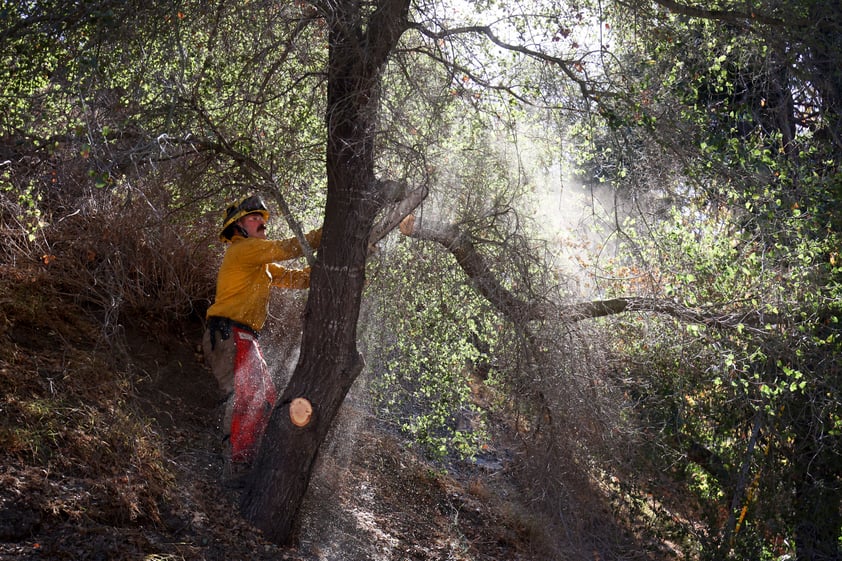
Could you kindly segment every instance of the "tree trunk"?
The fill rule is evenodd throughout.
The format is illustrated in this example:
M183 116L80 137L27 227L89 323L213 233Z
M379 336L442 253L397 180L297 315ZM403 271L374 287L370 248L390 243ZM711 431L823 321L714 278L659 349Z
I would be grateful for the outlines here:
M299 362L272 415L248 485L241 499L241 513L273 542L287 544L293 541L298 513L309 483L318 452L349 389L362 369L363 363L356 346L357 330L370 232L382 204L374 171L374 138L380 70L406 26L407 0L383 0L366 23L362 21L358 3L343 1L330 4L332 12L325 15L329 28L330 49L326 124L328 135L326 155L328 186L322 241L311 275L310 293L305 310L304 327ZM296 427L289 418L289 403L296 397L304 397L312 403L313 417L305 427Z
M834 432L835 419L831 415L824 416L815 405L820 402L822 395L809 394L799 396L800 403L794 404L795 415L790 417L795 434L795 453L792 459L794 470L793 476L795 503L794 524L796 561L840 561L842 554L840 547L840 530L842 522L842 462L839 458L840 439ZM832 379L833 373L819 367L812 374Z

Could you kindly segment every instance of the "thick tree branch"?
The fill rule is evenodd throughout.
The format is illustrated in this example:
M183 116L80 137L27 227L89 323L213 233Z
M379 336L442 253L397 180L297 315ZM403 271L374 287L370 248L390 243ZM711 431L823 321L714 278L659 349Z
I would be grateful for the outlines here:
M385 63L401 36L408 28L408 22L409 0L381 0L376 9L370 16L364 41L366 46L366 60L375 68L380 68Z
M407 185L392 181L381 182L384 186L377 192L382 193L386 192L397 196L393 198L386 195L388 202L394 203L394 207L381 218L373 227L369 239L369 246L373 246L393 230L425 200L429 191L426 186L419 187L408 193L404 192Z
M531 303L520 299L502 286L468 234L460 231L457 226L428 221L420 222L411 215L400 224L400 229L403 234L416 239L437 242L453 254L463 271L470 277L478 291L501 313L522 328L527 322L555 317L564 322L575 322L629 312L648 312L666 315L685 322L699 324L719 329L748 330L765 332L765 325L779 323L780 319L777 315L764 314L756 310L725 314L707 313L688 307L676 302L657 298L627 297L578 303L557 307L542 303Z
M705 313L673 301L655 298L633 297L621 297L612 299L578 303L562 307L559 312L562 319L571 322L608 316L628 312L649 312L667 315L686 322L700 324L715 328L760 330L767 324L775 324L780 321L778 316L770 314L764 314L755 310L726 314Z
M400 224L401 232L413 238L436 242L442 245L452 253L460 266L472 281L476 289L500 312L521 328L528 322L542 317L538 306L521 300L501 285L483 257L476 249L470 236L462 232L454 225L447 225L431 221L416 220L414 216L410 216Z

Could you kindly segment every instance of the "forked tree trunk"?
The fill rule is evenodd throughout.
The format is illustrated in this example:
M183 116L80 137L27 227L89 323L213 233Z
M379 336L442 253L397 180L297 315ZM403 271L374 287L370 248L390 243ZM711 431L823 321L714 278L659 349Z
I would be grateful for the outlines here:
M331 12L325 15L329 29L330 52L328 73L327 136L327 167L328 189L321 247L311 274L310 292L305 311L303 335L299 362L273 413L253 470L253 476L241 499L241 513L275 543L286 544L293 541L298 513L309 483L318 452L350 387L362 369L362 360L357 349L357 323L360 309L369 237L375 218L382 205L374 172L374 135L380 72L406 25L407 0L382 0L367 22L362 21L358 3L343 0L330 4ZM306 427L296 427L288 415L290 400L303 396L312 403L313 417Z

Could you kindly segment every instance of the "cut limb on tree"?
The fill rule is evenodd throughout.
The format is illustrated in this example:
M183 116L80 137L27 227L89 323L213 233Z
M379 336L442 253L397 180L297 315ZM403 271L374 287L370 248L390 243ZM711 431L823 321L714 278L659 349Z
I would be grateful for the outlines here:
M309 424L313 414L312 404L306 398L298 397L291 401L289 409L289 414L291 422L298 427L304 427Z

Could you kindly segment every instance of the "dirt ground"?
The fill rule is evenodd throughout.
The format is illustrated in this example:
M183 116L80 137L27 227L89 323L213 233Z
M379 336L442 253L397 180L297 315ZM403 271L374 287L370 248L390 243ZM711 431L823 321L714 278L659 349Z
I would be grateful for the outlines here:
M238 515L238 490L222 487L216 384L198 359L198 328L158 341L140 328L125 336L125 350L133 380L126 407L146 423L160 453L169 483L166 492L155 503L156 516L110 515L100 505L145 483L131 480L136 472L116 473L85 466L55 470L50 462L29 461L6 442L0 466L0 560L271 560L507 560L547 559L547 554L534 550L533 530L501 504L502 493L508 493L502 463L465 464L449 470L430 464L403 447L398 437L382 427L367 408L363 390L353 389L321 454L301 516L301 526L296 547L282 548L270 543ZM7 355L2 363L4 391L25 391L13 369L33 367L32 392L54 391L50 370L38 371L69 352L67 339L46 340L38 327L9 321L2 343L20 353Z

